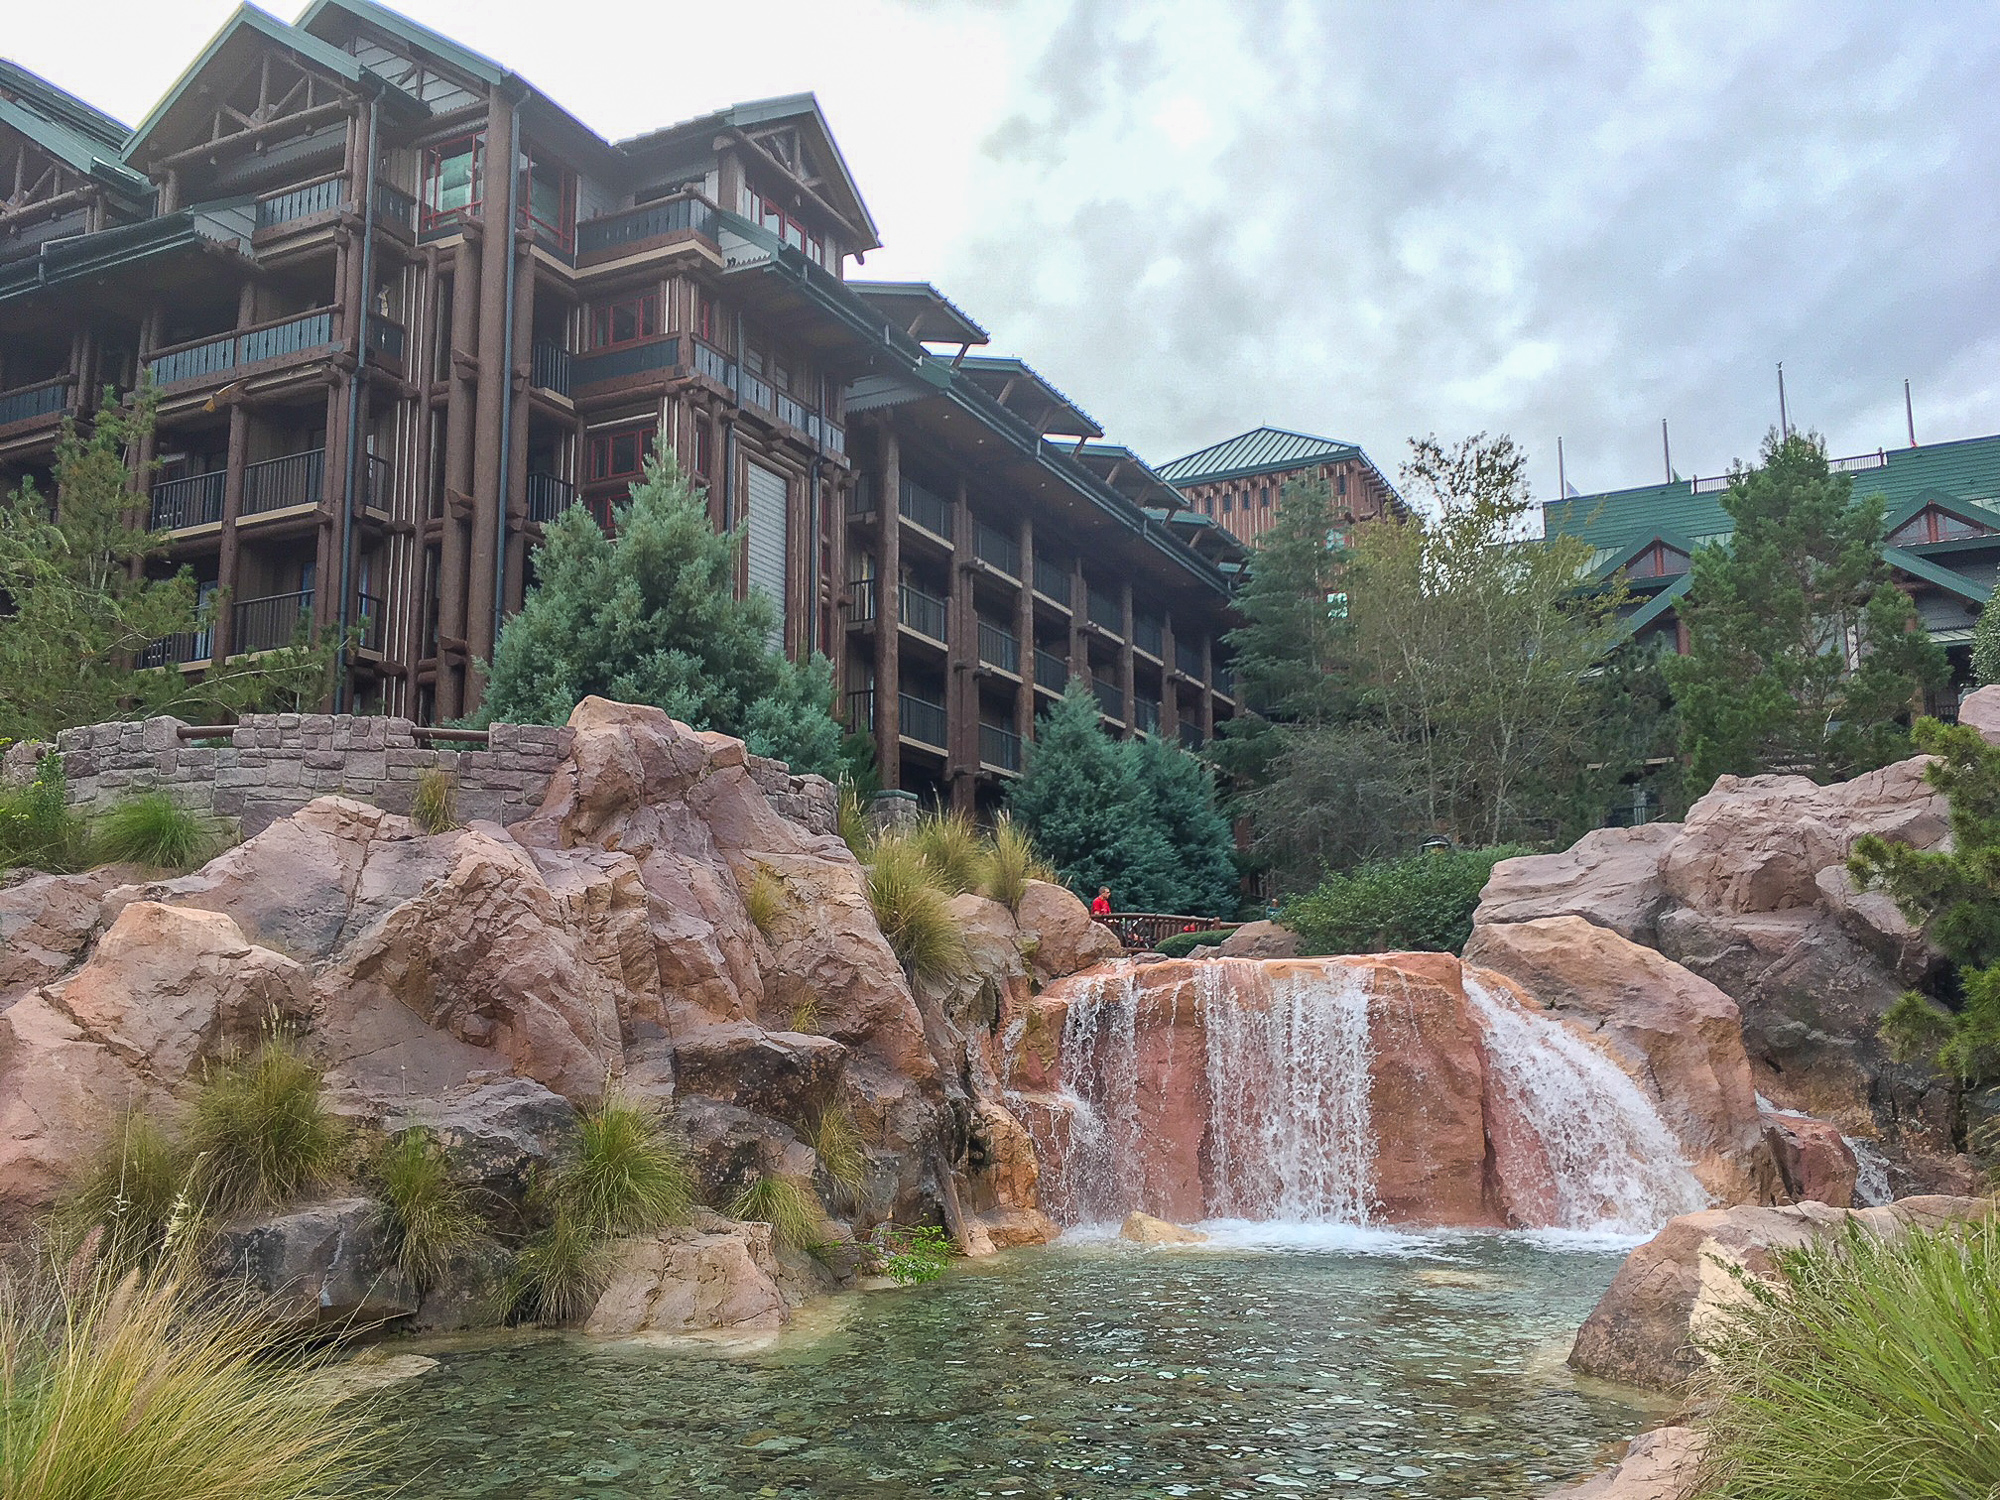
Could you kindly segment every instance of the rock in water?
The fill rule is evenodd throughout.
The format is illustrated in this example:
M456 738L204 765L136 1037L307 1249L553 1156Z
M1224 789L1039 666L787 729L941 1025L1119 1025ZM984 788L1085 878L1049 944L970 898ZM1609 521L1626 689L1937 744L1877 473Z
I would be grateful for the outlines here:
M418 1305L415 1291L393 1264L388 1245L386 1209L372 1198L345 1198L304 1205L281 1213L241 1215L219 1227L207 1255L211 1268L267 1300L273 1316L288 1322L363 1327L412 1314Z
M1548 1493L1544 1500L1692 1500L1700 1477L1705 1441L1697 1429L1682 1426L1656 1428L1633 1439L1624 1458L1613 1469L1577 1484Z
M1207 1243L1210 1237L1206 1233L1169 1222L1135 1210L1126 1217L1120 1229L1120 1239L1136 1243L1152 1245L1165 1244L1190 1244Z

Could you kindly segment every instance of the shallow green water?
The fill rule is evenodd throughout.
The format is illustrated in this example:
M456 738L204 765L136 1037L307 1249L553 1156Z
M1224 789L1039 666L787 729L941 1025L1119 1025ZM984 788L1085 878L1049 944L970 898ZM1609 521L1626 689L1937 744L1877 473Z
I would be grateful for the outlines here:
M828 1331L746 1357L550 1340L445 1354L442 1368L395 1393L419 1460L409 1492L428 1496L1031 1497L1409 1496L1456 1500L1526 1496L1591 1467L1605 1443L1644 1426L1643 1415L1606 1390L1581 1387L1560 1363L1570 1336L1615 1273L1617 1253L1556 1251L1511 1236L1372 1238L1335 1250L1324 1231L1289 1247L1147 1250L1117 1245L1064 1245L961 1268L941 1283L851 1297Z

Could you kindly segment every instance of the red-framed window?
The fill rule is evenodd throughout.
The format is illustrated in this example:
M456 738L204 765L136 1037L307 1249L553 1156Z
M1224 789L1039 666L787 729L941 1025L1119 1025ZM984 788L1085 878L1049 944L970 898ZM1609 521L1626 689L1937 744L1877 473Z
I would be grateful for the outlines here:
M523 151L519 167L521 181L518 195L521 223L532 230L538 238L552 242L566 252L574 249L577 199L577 175L539 148L531 147Z
M655 291L594 305L589 310L587 325L587 348L593 350L618 347L658 337L662 329L659 294Z
M585 476L587 484L595 484L635 480L642 476L645 458L653 443L655 424L649 422L590 434L587 443Z
M705 291L697 290L695 295L694 330L697 336L705 342L714 345L718 343L718 332L721 320L715 300Z
M824 238L810 229L777 201L746 186L743 190L741 208L744 216L759 224L792 248L800 250L810 261L823 267L828 266L828 255Z
M421 198L423 228L428 230L447 220L479 217L482 208L485 136L482 132L431 145L425 151Z
M713 461L713 442L711 425L705 420L697 419L695 423L693 465L695 473L705 479L711 476Z
M1657 541L1633 559L1626 569L1628 576L1635 578L1654 578L1675 576L1688 571L1689 561L1687 554Z

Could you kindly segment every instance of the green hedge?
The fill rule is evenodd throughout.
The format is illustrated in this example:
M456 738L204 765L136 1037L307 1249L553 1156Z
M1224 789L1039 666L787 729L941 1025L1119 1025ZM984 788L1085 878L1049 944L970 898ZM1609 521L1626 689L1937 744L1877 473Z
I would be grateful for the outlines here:
M1233 933L1234 927L1201 931L1174 933L1158 942L1153 950L1172 958L1187 957L1196 947L1218 945Z
M1480 891L1498 860L1535 852L1526 846L1507 845L1480 849L1422 852L1396 860L1373 863L1327 878L1317 889L1291 899L1282 910L1281 923L1299 934L1302 954L1334 954L1410 950L1457 952L1468 939Z

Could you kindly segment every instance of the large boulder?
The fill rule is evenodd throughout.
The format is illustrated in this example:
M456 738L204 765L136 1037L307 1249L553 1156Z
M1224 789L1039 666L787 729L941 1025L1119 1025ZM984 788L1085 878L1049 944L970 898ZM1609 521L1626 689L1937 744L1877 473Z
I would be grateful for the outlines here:
M789 1031L768 1031L748 1022L723 1022L697 1028L675 1038L672 1051L678 1090L701 1095L808 1128L833 1104L840 1090L847 1049L829 1037Z
M1465 950L1465 960L1515 980L1530 998L1565 1022L1587 1032L1644 1091L1690 1154L1691 1165L1711 1193L1724 1202L1772 1201L1778 1192L1776 1168L1764 1136L1737 1004L1718 988L1655 951L1577 916L1560 916L1477 927Z
M1273 921L1257 920L1239 926L1214 949L1218 956L1260 959L1289 959L1299 956L1300 940L1298 934Z
M519 1200L525 1193L536 1165L560 1159L574 1147L579 1127L578 1112L569 1100L531 1079L513 1077L465 1084L437 1096L404 1101L376 1116L376 1123L390 1134L412 1127L426 1128L444 1151L453 1180L498 1199Z
M1959 704L1958 722L1974 728L1990 744L2000 744L2000 686L1987 686L1978 689L1964 697Z
M1759 1111L1765 1135L1787 1194L1795 1201L1816 1201L1840 1208L1853 1207L1859 1170L1856 1152L1836 1124L1791 1111L1766 1108Z
M1681 832L1680 824L1658 823L1629 828L1607 828L1590 831L1566 852L1501 860L1494 866L1475 914L1476 925L1492 925L1560 916L1577 916L1640 944L1653 942L1655 921L1668 899L1661 875L1662 861Z
M1697 1429L1686 1426L1665 1426L1634 1437L1621 1461L1608 1471L1547 1494L1544 1500L1692 1500L1701 1479L1706 1440Z
M614 1273L585 1321L585 1332L602 1336L776 1331L790 1321L791 1309L781 1283L782 1273L769 1224L733 1223L704 1214L696 1224L668 1230L656 1236L620 1242Z
M1030 880L1015 914L1022 936L1032 947L1030 959L1036 978L1045 984L1123 955L1123 945L1109 928L1093 919L1086 904L1062 885Z
M1991 1199L1916 1196L1885 1207L1854 1210L1807 1202L1781 1207L1739 1206L1678 1217L1629 1256L1576 1337L1569 1363L1582 1373L1656 1391L1679 1392L1704 1365L1698 1342L1748 1298L1739 1274L1775 1281L1777 1252L1836 1242L1851 1228L1890 1237L1912 1226L1927 1228L1984 1218L1994 1211Z
M354 1327L376 1324L415 1313L419 1301L415 1290L396 1268L389 1250L386 1209L372 1198L356 1197L313 1203L276 1213L243 1215L220 1225L206 1254L212 1270L265 1299L270 1315L287 1322Z
M135 871L126 866L110 866L82 874L50 875L21 872L0 879L0 1008L26 990L56 980L81 958L102 925L101 906L106 893L130 880Z

